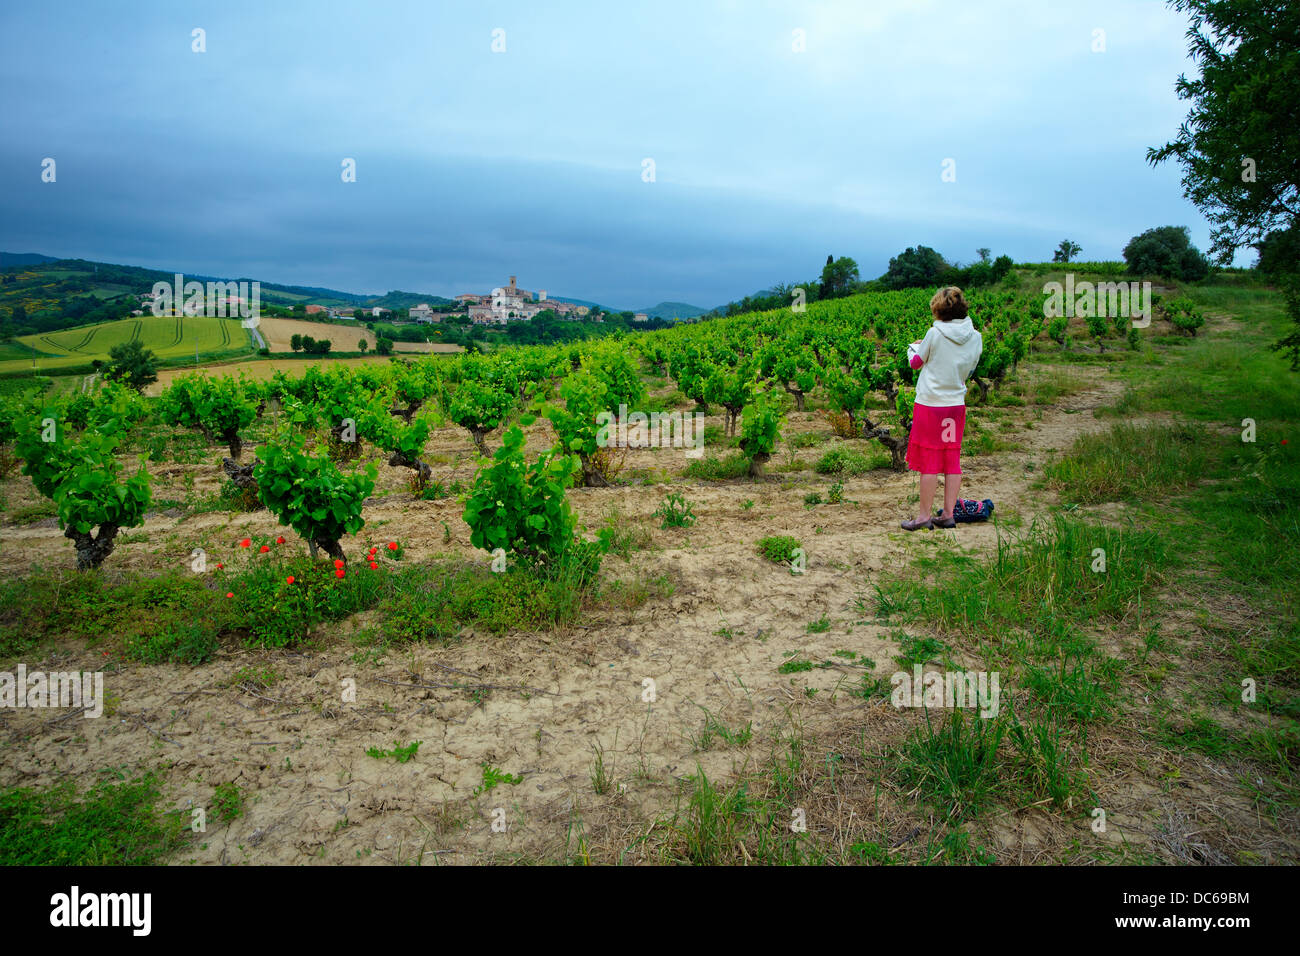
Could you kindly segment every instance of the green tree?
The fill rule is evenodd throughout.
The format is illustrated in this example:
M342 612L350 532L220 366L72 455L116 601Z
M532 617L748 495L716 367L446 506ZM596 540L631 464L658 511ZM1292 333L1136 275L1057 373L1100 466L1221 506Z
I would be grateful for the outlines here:
M1130 240L1122 252L1130 272L1136 275L1152 274L1187 281L1196 281L1205 277L1209 267L1204 255L1192 245L1187 227L1165 226L1148 230Z
M110 360L105 376L109 380L120 381L139 393L148 385L157 381L156 359L153 352L147 349L136 339L113 347L110 351Z
M290 344L292 352L297 352L303 349L303 335L298 333L294 333L291 338Z
M1285 230L1275 230L1253 245L1259 254L1255 267L1262 274L1272 277L1283 277L1295 270L1296 263L1300 262L1300 224Z
M1168 0L1173 9L1190 14L1189 55L1202 71L1195 80L1180 74L1175 87L1178 98L1190 101L1190 110L1175 139L1146 153L1153 167L1172 158L1181 163L1183 193L1211 222L1211 253L1219 263L1229 263L1239 248L1266 239L1273 232L1300 233L1300 5L1282 0ZM1300 370L1300 263L1294 259L1276 274L1296 329L1275 345L1290 358L1292 370Z
M853 258L845 257L832 260L828 255L828 263L824 266L821 276L821 298L834 298L849 295L852 291L854 285L859 279L859 267Z
M885 289L898 289L935 286L947 265L942 256L931 247L919 246L914 248L910 247L897 256L890 259L888 270L880 280Z
M368 342L363 336L358 342L358 350L364 355L368 348Z
M1053 256L1053 262L1069 263L1074 257L1081 253L1082 249L1078 244L1066 239L1061 241Z

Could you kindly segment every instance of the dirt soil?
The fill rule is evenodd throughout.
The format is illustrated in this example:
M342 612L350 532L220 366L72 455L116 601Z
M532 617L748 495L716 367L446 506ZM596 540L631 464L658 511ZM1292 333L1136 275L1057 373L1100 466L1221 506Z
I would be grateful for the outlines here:
M997 530L989 523L908 535L897 524L915 509L916 476L881 469L844 481L844 504L804 506L805 493L827 490L832 481L809 466L840 439L798 452L796 471L784 445L770 461L766 479L711 482L677 477L689 461L679 449L630 451L623 475L635 483L571 492L575 507L590 530L613 514L621 526L641 529L649 544L626 561L610 555L602 572L608 579L661 580L660 592L631 610L605 601L575 626L546 633L464 633L456 643L390 649L378 660L349 641L367 615L334 626L311 648L265 652L230 646L201 668L140 665L94 649L66 647L28 668L98 670L111 660L105 688L117 698L113 713L95 721L56 712L10 711L0 714L0 785L46 786L71 776L87 784L101 767L161 767L174 807L209 806L214 786L232 780L248 795L245 812L229 826L216 824L176 862L222 863L465 862L558 858L573 850L576 832L599 833L611 847L628 846L679 800L679 781L702 768L715 781L758 766L792 722L808 733L895 734L908 716L844 692L865 670L833 652L849 649L876 661L875 673L891 673L898 646L861 606L877 577L933 547L995 548ZM1014 448L965 458L962 496L994 499L1000 519L1014 527L1046 511L1055 496L1034 486L1043 464L1084 431L1105 427L1091 412L1118 399L1122 383L1103 368L1070 370L1081 389L1048 405L996 410L1014 423ZM380 483L364 511L368 523L348 552L400 538L409 562L450 555L487 562L469 543L457 500L420 501L405 488L408 472L381 466ZM109 560L115 570L148 570L186 561L197 541L219 552L247 534L292 534L264 513L153 514ZM72 552L52 518L0 529L0 570L10 575ZM427 455L443 482L472 479L472 448L467 434L450 427L435 434ZM157 497L181 497L185 473L193 473L196 493L217 488L221 475L208 464L157 466ZM804 574L764 560L755 541L777 533L799 538L808 556ZM1108 840L1147 841L1142 822L1153 811L1132 788L1133 805L1114 814ZM661 529L652 514L669 491L683 491L699 519L690 529ZM698 740L709 719L736 731L751 723L754 737L745 745ZM240 669L271 666L283 677L267 689L232 682ZM786 434L830 431L821 414L791 412ZM1003 845L1037 845L1034 821L1009 824ZM783 675L777 669L790 653L836 666ZM418 754L406 764L365 754L419 740ZM37 500L24 478L3 483L11 506ZM484 765L523 779L484 791ZM529 427L530 454L550 445L549 424ZM611 785L593 786L599 753ZM995 421L974 409L971 420L998 433ZM807 627L825 616L830 626L818 634ZM347 682L355 682L355 703L343 700ZM1021 380L1049 373L1030 367ZM1088 838L1086 819L1073 836ZM470 691L445 685L491 685Z

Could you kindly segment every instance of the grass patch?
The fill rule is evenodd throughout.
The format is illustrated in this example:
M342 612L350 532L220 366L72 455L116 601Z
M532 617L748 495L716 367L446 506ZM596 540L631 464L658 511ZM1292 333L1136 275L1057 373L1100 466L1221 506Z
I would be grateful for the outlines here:
M140 658L170 659L171 651L191 642L206 643L208 638L195 639L189 629L200 628L211 638L233 627L230 611L210 576L172 572L154 577L134 576L112 577L104 571L84 572L61 570L0 581L0 655L16 655L56 638L81 639L92 645L108 639L119 639Z
M1175 562L1166 542L1154 532L1130 528L1117 529L1058 514L1049 523L1037 523L1020 539L999 536L996 556L981 560L953 550L917 560L913 570L884 579L876 585L876 612L885 617L899 616L909 621L930 621L945 630L983 638L1013 629L1025 629L1059 644L1070 635L1063 625L1121 620L1162 578L1162 572ZM1099 564L1099 549L1105 556L1105 571L1093 571Z
M839 476L859 476L881 467L887 467L889 463L888 456L882 453L869 455L851 448L842 447L833 449L824 454L814 465L814 470L820 474L831 474Z
M384 636L393 641L450 640L469 624L497 633L512 630L543 630L576 620L586 598L592 593L593 583L575 572L564 572L548 577L523 566L495 574L483 567L455 563L412 567L388 588L378 606L377 616Z
M15 509L10 518L14 524L31 524L47 518L57 517L58 511L54 502L47 499L42 499L33 504Z
M151 775L119 783L101 782L80 796L69 780L44 791L13 787L0 792L0 865L113 866L149 865L161 863L184 843L183 836L188 820L177 811L163 812L156 806L161 797L157 780Z
M788 437L787 442L789 446L795 449L804 449L818 446L823 444L829 440L831 436L815 432L799 432Z
M549 576L522 566L495 575L485 567L458 562L394 566L384 560L375 571L363 562L353 562L339 579L332 564L303 558L254 560L247 566L201 574L170 572L155 576L111 576L103 572L60 571L0 582L0 656L15 656L55 639L78 639L93 645L112 640L127 657L147 663L180 662L195 665L208 661L226 639L252 647L289 647L314 641L328 625L364 611L376 611L387 640L449 639L470 623L496 633L514 629L544 629L575 620L587 599L595 596L595 580L582 568L564 567Z
M1205 475L1211 460L1209 437L1203 428L1189 424L1131 423L1121 422L1104 431L1080 435L1063 458L1046 466L1044 472L1049 486L1059 490L1068 500L1084 504L1166 497L1173 492L1187 489Z
M126 657L150 664L171 662L197 666L206 662L212 658L219 646L218 636L209 624L194 621L182 622L168 620L160 631L137 633L124 640L124 653Z
M748 476L749 461L738 452L724 458L709 456L691 461L684 471L685 477L716 481L734 479Z

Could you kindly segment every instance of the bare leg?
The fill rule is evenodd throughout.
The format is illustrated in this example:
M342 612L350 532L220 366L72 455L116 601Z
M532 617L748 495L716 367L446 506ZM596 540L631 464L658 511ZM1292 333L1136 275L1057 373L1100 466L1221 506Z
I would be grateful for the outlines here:
M932 507L937 484L938 476L933 474L921 474L920 481L919 503L918 519L923 520L931 518Z
M954 508L959 495L961 480L961 474L946 474L944 478L944 509L941 517L946 520L952 517Z

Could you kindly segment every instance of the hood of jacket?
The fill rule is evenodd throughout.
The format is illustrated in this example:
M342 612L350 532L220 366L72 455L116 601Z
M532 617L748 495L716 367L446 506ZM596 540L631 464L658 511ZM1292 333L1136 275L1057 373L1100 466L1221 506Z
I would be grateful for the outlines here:
M969 317L965 317L960 320L946 322L935 320L934 327L946 338L958 345L965 345L975 334L975 329Z

